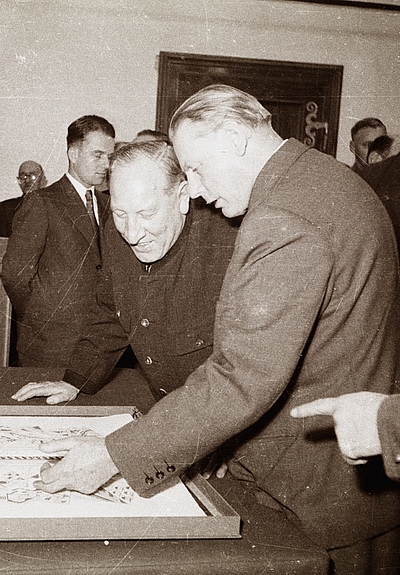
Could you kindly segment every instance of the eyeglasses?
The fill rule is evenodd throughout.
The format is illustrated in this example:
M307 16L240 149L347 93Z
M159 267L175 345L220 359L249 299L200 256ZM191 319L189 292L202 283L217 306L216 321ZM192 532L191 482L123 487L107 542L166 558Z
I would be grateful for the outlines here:
M30 180L35 181L38 179L38 176L34 174L24 174L20 176L17 176L17 178L16 178L19 183L24 183Z

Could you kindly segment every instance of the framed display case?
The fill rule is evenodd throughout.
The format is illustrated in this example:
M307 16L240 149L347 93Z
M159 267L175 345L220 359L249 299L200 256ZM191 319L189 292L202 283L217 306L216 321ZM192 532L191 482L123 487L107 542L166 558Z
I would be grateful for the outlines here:
M174 480L169 487L149 498L142 498L133 491L122 477L115 477L93 494L85 495L72 491L64 491L54 494L49 494L36 488L35 483L39 477L41 466L46 462L51 465L62 457L63 453L47 456L39 448L40 442L70 436L106 435L139 415L135 407L122 407L50 406L46 407L24 406L0 406L0 513L0 541L78 540L155 539L203 539L240 538L240 517L212 486L200 475Z

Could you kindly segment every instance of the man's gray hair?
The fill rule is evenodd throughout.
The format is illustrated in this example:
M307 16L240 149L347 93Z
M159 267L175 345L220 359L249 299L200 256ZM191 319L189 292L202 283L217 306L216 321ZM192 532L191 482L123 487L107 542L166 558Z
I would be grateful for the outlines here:
M262 124L271 124L271 114L260 103L255 97L234 87L222 84L215 84L206 87L197 92L180 105L171 118L169 130L170 137L172 137L181 123L186 120L194 122L201 122L209 125L209 130L213 130L218 129L226 120L233 120L246 125L253 129Z
M165 175L166 179L166 184L165 193L171 191L186 178L179 164L171 143L159 140L145 142L129 143L123 146L111 155L110 160L110 176L117 165L129 165L144 158L148 158L158 165Z

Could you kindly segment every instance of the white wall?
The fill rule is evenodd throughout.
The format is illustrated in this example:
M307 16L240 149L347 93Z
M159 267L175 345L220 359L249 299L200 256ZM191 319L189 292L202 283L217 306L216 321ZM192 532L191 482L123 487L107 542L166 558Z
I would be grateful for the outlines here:
M2 74L0 85L2 135L0 141L0 200L20 194L15 178L20 162L32 158L43 165L49 182L58 179L66 169L65 137L67 125L83 114L101 114L115 125L118 140L131 139L140 128L154 128L157 85L157 57L160 51L180 52L345 65L339 132L338 159L351 164L352 158L348 146L350 128L358 119L368 116L379 116L393 133L400 133L399 103L400 83L399 65L400 43L399 33L400 13L280 0L0 0L0 42L2 57Z

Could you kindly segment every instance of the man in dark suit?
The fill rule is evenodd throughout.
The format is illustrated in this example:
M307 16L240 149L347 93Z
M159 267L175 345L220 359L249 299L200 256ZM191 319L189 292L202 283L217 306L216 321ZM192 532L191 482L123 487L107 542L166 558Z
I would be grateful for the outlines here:
M78 392L95 393L106 383L108 375L129 344L136 356L138 369L132 372L132 378L144 377L157 401L185 383L187 377L212 354L213 329L216 304L226 270L232 254L238 227L235 222L228 220L218 211L206 206L202 198L190 202L185 177L179 166L171 144L162 139L152 141L129 144L113 155L111 162L111 204L113 215L106 223L102 247L102 271L97 290L97 305L91 309L89 332L78 342L62 381L30 383L19 390L13 397L20 402L38 395L48 396L47 402L52 404L73 399Z
M109 196L102 193L93 193L95 186L100 185L106 176L109 164L108 157L113 151L115 134L113 126L106 119L96 116L84 116L71 124L68 129L67 140L68 172L58 181L46 188L28 194L14 217L13 229L3 261L2 278L5 288L16 311L18 323L18 361L20 366L65 366L76 342L87 321L87 314L94 297L94 292L101 263L98 225L107 217Z
M399 252L400 254L400 152L380 162L371 165L365 168L361 174L364 180L373 188L385 207L391 219L396 237Z
M334 558L336 574L379 573L389 553L399 554L398 544L385 552L373 568L369 563L370 551L380 537L400 523L400 501L398 485L385 477L379 460L355 468L347 465L341 456L334 435L324 421L299 421L290 417L291 407L320 397L363 390L390 393L398 375L399 292L397 255L393 232L386 211L369 186L353 172L333 159L292 139L285 142L272 128L270 113L253 97L232 87L218 85L205 88L181 104L171 120L170 133L178 159L187 176L190 195L214 203L229 218L245 213L216 307L213 353L181 386L157 403L145 416L102 439L53 442L42 448L49 453L65 448L69 450L61 462L42 472L41 488L51 492L67 487L90 492L119 470L137 493L145 494L161 488L171 478L227 441L232 452L228 470L239 480L247 480L259 501L287 515Z
M19 206L24 196L33 191L46 186L46 179L41 165L34 161L29 160L22 163L19 168L18 173L17 180L22 192L22 196L13 198L0 202L0 237L9 237L11 234L13 217L16 210Z

